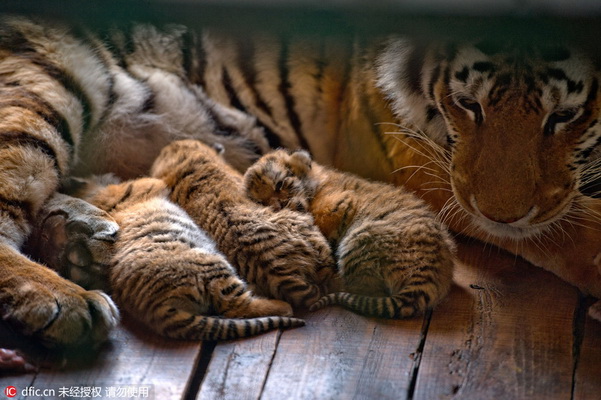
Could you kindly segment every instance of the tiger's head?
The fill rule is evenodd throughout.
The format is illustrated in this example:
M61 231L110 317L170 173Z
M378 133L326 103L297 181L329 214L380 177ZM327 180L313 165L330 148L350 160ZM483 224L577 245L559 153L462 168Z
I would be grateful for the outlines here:
M533 236L547 229L570 213L590 180L595 168L598 175L601 152L601 97L598 74L591 61L575 50L560 46L531 45L499 46L485 42L467 45L439 45L422 48L400 38L390 41L378 61L378 85L390 102L393 111L399 120L426 135L429 139L448 150L450 163L447 168L455 200L479 228L494 236L519 239Z

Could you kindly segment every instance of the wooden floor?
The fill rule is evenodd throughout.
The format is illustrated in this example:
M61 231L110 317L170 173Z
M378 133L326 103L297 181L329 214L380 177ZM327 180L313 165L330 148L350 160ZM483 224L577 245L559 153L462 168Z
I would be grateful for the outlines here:
M188 343L163 340L125 323L95 357L87 361L69 361L65 367L28 374L0 376L0 390L10 385L18 388L17 398L25 398L23 390L47 390L47 398L62 398L69 393L76 400L88 392L106 398L199 399L452 399L601 399L601 324L587 317L585 310L588 300L579 298L577 291L557 278L513 256L475 242L464 241L460 247L461 262L456 271L455 284L448 299L425 318L403 321L384 321L362 317L338 308L329 308L305 316L308 326L283 332L277 331L250 339L219 343ZM44 398L42 391L28 398Z

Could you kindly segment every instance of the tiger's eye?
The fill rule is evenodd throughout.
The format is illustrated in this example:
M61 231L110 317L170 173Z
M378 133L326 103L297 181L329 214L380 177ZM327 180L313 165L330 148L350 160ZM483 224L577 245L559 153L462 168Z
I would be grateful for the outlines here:
M458 101L461 107L474 113L475 120L476 124L480 125L482 123L483 119L482 109L479 103L473 100L466 98L460 98Z
M576 110L562 110L552 113L548 118L544 130L544 135L551 135L555 133L556 127L557 124L571 121L576 115Z

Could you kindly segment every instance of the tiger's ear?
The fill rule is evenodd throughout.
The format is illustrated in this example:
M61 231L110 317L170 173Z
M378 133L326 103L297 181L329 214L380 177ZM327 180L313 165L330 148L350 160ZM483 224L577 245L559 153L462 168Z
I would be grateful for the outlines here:
M299 150L292 153L289 160L291 169L295 175L300 176L305 176L311 170L311 166L312 160L310 155L307 151L303 150Z

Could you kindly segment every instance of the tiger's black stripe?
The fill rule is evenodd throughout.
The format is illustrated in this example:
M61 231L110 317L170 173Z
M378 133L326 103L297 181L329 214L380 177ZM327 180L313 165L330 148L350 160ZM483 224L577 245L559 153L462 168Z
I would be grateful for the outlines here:
M288 40L282 40L278 61L278 68L280 75L280 80L278 90L283 99L288 119L295 134L302 148L310 150L308 142L303 134L301 121L295 109L295 101L290 91L292 84L290 80L290 68L289 64L290 50L290 45Z
M6 147L7 146L27 146L35 148L51 159L55 166L57 172L59 176L64 172L61 167L55 150L47 141L42 138L37 137L27 132L23 131L7 130L9 131L0 131L0 146Z
M181 36L181 46L180 46L182 58L182 69L187 79L192 82L198 81L198 73L202 72L197 68L197 61L199 58L196 52L197 48L197 39L195 34L191 30L187 29Z
M407 73L407 81L409 85L410 90L415 93L422 93L421 83L422 77L422 72L425 60L426 55L425 46L416 45L412 49L410 55L406 61Z
M202 38L197 36L194 32L187 30L182 39L183 41L183 67L187 74L187 78L192 83L204 87L206 83L205 80L205 74L207 63L207 55L204 47Z
M64 116L57 111L53 106L37 94L23 88L15 87L5 87L0 89L0 108L9 107L16 107L26 109L34 112L39 115L42 119L55 128L62 138L69 146L69 150L72 154L74 143L72 134L68 123Z
M14 55L18 56L34 65L39 67L50 77L58 82L70 93L78 100L82 107L83 131L88 131L91 125L92 114L91 102L82 86L66 71L49 60L42 54L37 51L35 47L21 32L2 26L0 29L0 49L9 52Z
M243 103L238 96L236 89L233 86L233 82L230 75L229 71L224 67L222 71L222 84L226 91L228 98L229 104L233 107L240 111L244 112L248 112L246 108Z
M382 131L380 128L380 124L381 120L375 113L367 97L363 96L361 99L361 107L363 110L363 112L367 119L370 132L372 136L376 142L380 150L382 155L385 155L387 151L387 147L385 143ZM387 157L382 157L386 162L392 171L392 161Z
M430 75L429 80L427 86L427 94L429 98L430 101L434 102L436 101L435 97L434 90L435 85L439 78L441 73L441 69L440 65L437 65L434 69L431 76ZM438 109L435 108L435 107L431 107L437 112L438 114Z
M593 79L590 90L587 96L584 106L585 112L574 122L577 123L581 120L585 121L590 118L594 105L598 95L599 84L597 79ZM576 158L582 160L582 161L587 160L600 143L601 139L601 135L595 143L585 149L581 150L576 156ZM590 130L590 124L589 127Z
M17 221L25 219L30 221L33 216L31 203L24 201L13 200L0 196L0 211L6 212L13 220Z
M494 106L498 104L501 100L506 92L508 91L511 86L512 80L512 75L509 73L503 73L498 75L492 88L490 89L488 97L489 99L489 106Z
M99 40L99 36L78 25L71 28L71 33L83 43L87 45L90 50L92 50L95 58L104 69L104 76L108 82L108 92L105 101L103 105L103 109L98 121L98 125L101 125L109 117L113 110L114 105L118 98L118 96L115 90L115 77L113 73L111 73L111 65L117 61L113 58L108 58L105 52L101 51L99 47L107 48L105 43Z
M272 111L263 98L257 87L257 72L255 67L256 59L256 48L255 43L251 40L240 40L237 47L238 49L237 64L238 64L247 89L249 90L252 95L252 102L258 109L267 115L272 115Z
M110 30L98 31L97 36L101 41L105 47L110 53L117 66L118 66L124 70L127 68L126 60L120 46L115 42L114 38L114 34L113 30L109 29Z

